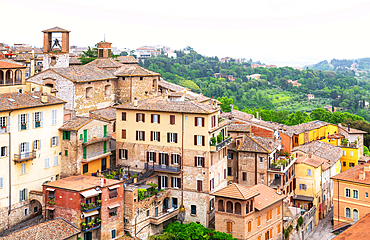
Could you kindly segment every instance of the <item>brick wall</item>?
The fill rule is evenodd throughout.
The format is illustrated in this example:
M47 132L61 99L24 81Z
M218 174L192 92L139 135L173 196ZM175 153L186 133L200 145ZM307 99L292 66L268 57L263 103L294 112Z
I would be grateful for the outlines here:
M238 152L238 161L239 165L238 174L238 183L246 187L251 186L262 182L267 185L267 159L268 155L263 153L242 152ZM256 160L255 159L257 153L257 183L255 181L255 175L256 171L255 164ZM243 172L246 172L247 176L247 180L243 182ZM260 163L260 157L264 158L263 159L263 163Z
M252 135L266 138L273 138L274 134L275 133L271 130L270 130L260 127L253 125L251 125L251 131Z

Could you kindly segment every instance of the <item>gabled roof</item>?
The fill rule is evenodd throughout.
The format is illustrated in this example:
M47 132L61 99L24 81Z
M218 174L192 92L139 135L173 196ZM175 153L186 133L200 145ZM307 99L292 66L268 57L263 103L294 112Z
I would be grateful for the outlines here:
M370 183L370 171L365 171L364 166L369 167L370 165L370 163L365 163L362 165L358 165L336 175L330 178L333 179L334 179L346 181L360 183L369 185ZM360 172L365 174L365 179L363 180L362 181L359 177Z
M94 120L94 118L90 117L84 117L78 116L68 121L62 125L59 129L59 130L76 131L77 131L82 127Z
M136 59L132 56L120 56L116 58L120 61L118 62L120 62L124 64L136 64L138 63L137 59Z
M349 129L349 131L348 131L348 127L345 127L344 126L340 127L342 130L350 134L367 134L367 132L352 128Z
M370 214L367 214L362 218L337 236L332 240L363 240L368 239L369 235L368 230L370 223Z
M274 189L267 186L263 184L259 184L252 186L248 187L248 189L254 192L259 193L259 195L255 197L254 203L254 207L258 210L260 211L265 208L275 203L284 199L286 195L282 194L278 194Z
M99 118L102 118L109 121L117 119L116 118L116 108L111 107L107 107L105 108L93 110L90 110L89 113Z
M68 239L80 233L81 232L76 226L62 218L54 219L39 223L11 233L11 234L0 239L5 240L42 240L46 239L51 240L55 240Z
M23 65L23 64L15 62L15 61L5 59L1 59L0 62L0 69L4 69L21 68L25 68L27 67Z
M86 82L100 80L112 79L116 78L113 74L108 71L103 70L93 66L79 65L75 65L64 68L50 68L45 71L53 71L66 78L73 82Z
M236 183L233 183L211 194L213 195L221 197L234 198L232 199L246 200L250 199L259 195L260 194L256 192L247 188Z
M236 119L244 121L247 121L255 117L251 114L240 111L233 109L232 108L230 112L221 112L223 113L219 116L221 117L231 119Z
M87 190L93 188L100 187L100 177L89 176L85 175L74 175L76 176L71 176L47 183L43 184L43 186L49 187L54 188L52 187L66 189L74 191L80 191ZM121 184L122 182L118 180L112 179L105 179L104 183L105 182L103 187L106 187L117 184Z
M0 94L0 112L4 111L8 111L12 110L29 108L46 106L51 105L59 104L63 104L66 102L56 97L46 93L43 93L47 96L48 100L48 101L44 103L41 100L42 93L40 92L36 92L28 93L30 92L21 93L16 92L12 93L6 93Z
M241 137L239 137L240 141L239 145L236 144L236 140L237 138L229 145L229 149L233 150L234 151L257 152L266 153L270 153L274 151L280 144L282 140L275 140L271 138L265 138L257 136L249 136L245 135Z
M298 158L296 161L297 164L301 164L300 163L309 165L310 166L317 168L323 164L326 163L322 160L309 157L300 157L302 158Z
M232 123L228 125L227 131L230 132L249 132L251 131L250 124L247 123L243 124L238 124Z
M177 85L178 84L171 83L167 81L166 81L161 78L159 82L158 80L158 86L169 90L174 92L179 91L184 91L188 90L187 88Z
M124 65L117 69L114 73L117 76L160 76L160 74L149 70L142 67L136 64L124 64Z
M331 163L335 163L341 159L343 152L340 147L336 146L317 140L300 146L298 146L292 149L292 152L300 151L305 153L312 152L312 154L319 157L327 160L331 162Z
M84 66L92 66L97 67L102 69L107 68L118 68L122 66L122 63L119 62L111 58L98 58L91 62L90 62Z
M41 31L45 33L46 32L71 32L67 30L56 26L57 27L55 27L45 30Z

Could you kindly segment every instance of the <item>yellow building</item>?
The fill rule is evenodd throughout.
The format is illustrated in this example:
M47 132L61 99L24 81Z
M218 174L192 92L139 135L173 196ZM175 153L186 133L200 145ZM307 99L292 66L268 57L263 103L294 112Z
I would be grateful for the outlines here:
M30 191L42 191L42 183L59 179L61 162L60 157L60 140L58 128L63 124L63 106L65 102L47 93L37 92L30 93L26 92L21 93L17 92L0 94L0 159L1 163L0 174L0 231L9 227L36 214L40 214L42 209L40 202L30 201Z
M342 167L341 165L342 172L347 170L353 167L358 165L358 161L361 155L359 146L357 145L353 145L352 147L349 145L345 147L344 146L340 146L343 151L343 155L341 159Z

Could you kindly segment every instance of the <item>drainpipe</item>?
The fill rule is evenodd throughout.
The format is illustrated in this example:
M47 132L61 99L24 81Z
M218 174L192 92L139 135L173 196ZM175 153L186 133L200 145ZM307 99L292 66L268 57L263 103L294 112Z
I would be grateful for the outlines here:
M181 205L179 206L183 206L183 184L184 186L183 181L183 168L184 156L183 152L184 142L184 113L182 113L182 138L181 155L182 159L181 160L181 167L180 165L181 169Z
M134 101L132 99L132 76L130 76L130 102Z
M12 198L11 195L12 197L11 193L12 195L11 188L11 182L12 178L11 173L11 159L12 159L11 155L12 155L11 151L12 147L11 142L11 131L8 132L9 136L9 157L8 155L9 161L9 206L8 215L10 215L11 211L11 200ZM10 120L10 118L11 114L13 110L11 111L10 111L8 115ZM9 124L8 122L7 124Z
M258 184L257 179L257 152L255 152L255 185Z

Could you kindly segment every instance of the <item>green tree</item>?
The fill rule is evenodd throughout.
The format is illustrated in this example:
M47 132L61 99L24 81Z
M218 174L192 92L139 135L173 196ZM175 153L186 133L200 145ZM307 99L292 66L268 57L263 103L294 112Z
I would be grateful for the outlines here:
M128 56L128 53L126 51L122 51L120 54L120 56Z
M94 48L91 48L89 45L87 51L83 51L83 53L79 59L80 59L82 65L84 65L96 59L97 59L98 55L97 50L97 43Z
M220 96L217 100L221 102L221 107L222 111L227 112L231 112L231 107L232 109L231 105L233 104L233 99L231 98L229 98L225 96L225 97L220 98Z

